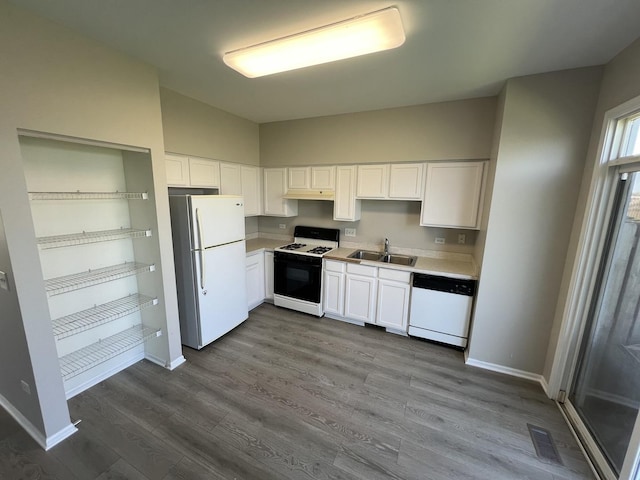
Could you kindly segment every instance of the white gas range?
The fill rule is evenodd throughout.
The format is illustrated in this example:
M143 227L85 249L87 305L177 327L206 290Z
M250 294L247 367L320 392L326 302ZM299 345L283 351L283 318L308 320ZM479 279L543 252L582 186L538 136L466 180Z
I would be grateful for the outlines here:
M322 256L339 246L339 230L302 226L296 226L294 232L294 242L274 249L274 305L295 310L321 317L325 314L322 305Z

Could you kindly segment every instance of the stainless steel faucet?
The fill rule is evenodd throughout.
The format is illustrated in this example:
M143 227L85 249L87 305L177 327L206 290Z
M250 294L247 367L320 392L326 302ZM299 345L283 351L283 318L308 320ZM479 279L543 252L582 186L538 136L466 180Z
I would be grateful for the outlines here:
M388 238L385 238L384 241L384 255L388 255L389 253L389 242Z

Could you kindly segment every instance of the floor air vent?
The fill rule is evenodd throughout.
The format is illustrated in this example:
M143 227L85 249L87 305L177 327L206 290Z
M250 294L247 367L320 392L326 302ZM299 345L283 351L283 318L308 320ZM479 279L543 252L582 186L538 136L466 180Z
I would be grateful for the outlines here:
M563 465L562 461L556 447L551 434L548 430L531 424L527 424L532 441L538 457L542 460L556 464Z

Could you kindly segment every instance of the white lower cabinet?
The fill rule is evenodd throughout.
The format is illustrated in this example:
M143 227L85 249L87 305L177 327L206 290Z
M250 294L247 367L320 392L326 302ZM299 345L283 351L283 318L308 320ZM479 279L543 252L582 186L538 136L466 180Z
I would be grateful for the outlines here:
M388 328L406 333L408 325L408 318L410 295L410 283L411 273L409 272L380 268L378 274L377 306L376 313L376 324Z
M345 285L345 311L344 316L347 318L360 321L367 323L375 323L377 272L377 267L352 264L347 264L347 269Z
M408 325L408 316L410 301L410 286L411 272L367 265L355 264L326 259L324 263L323 290L323 302L325 314L331 317L353 321L379 325L394 333L406 334Z
M273 301L274 297L274 253L271 251L264 251L264 273L265 295L265 300Z
M324 264L323 293L323 301L325 314L336 315L341 317L344 316L345 269L346 265L344 262L325 260Z
M263 303L265 296L265 274L264 255L262 251L258 251L247 256L246 261L246 274L247 298L248 308L252 309Z

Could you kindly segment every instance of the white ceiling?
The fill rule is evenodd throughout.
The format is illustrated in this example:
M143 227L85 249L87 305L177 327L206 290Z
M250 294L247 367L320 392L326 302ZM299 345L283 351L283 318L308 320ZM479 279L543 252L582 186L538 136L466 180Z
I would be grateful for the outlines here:
M327 0L11 0L15 4L29 9L157 67L163 86L253 121L266 122L495 95L507 78L570 68L604 64L640 35L640 0ZM224 52L370 12L395 4L402 16L407 38L404 45L394 50L256 79L247 79L224 65L221 57Z

